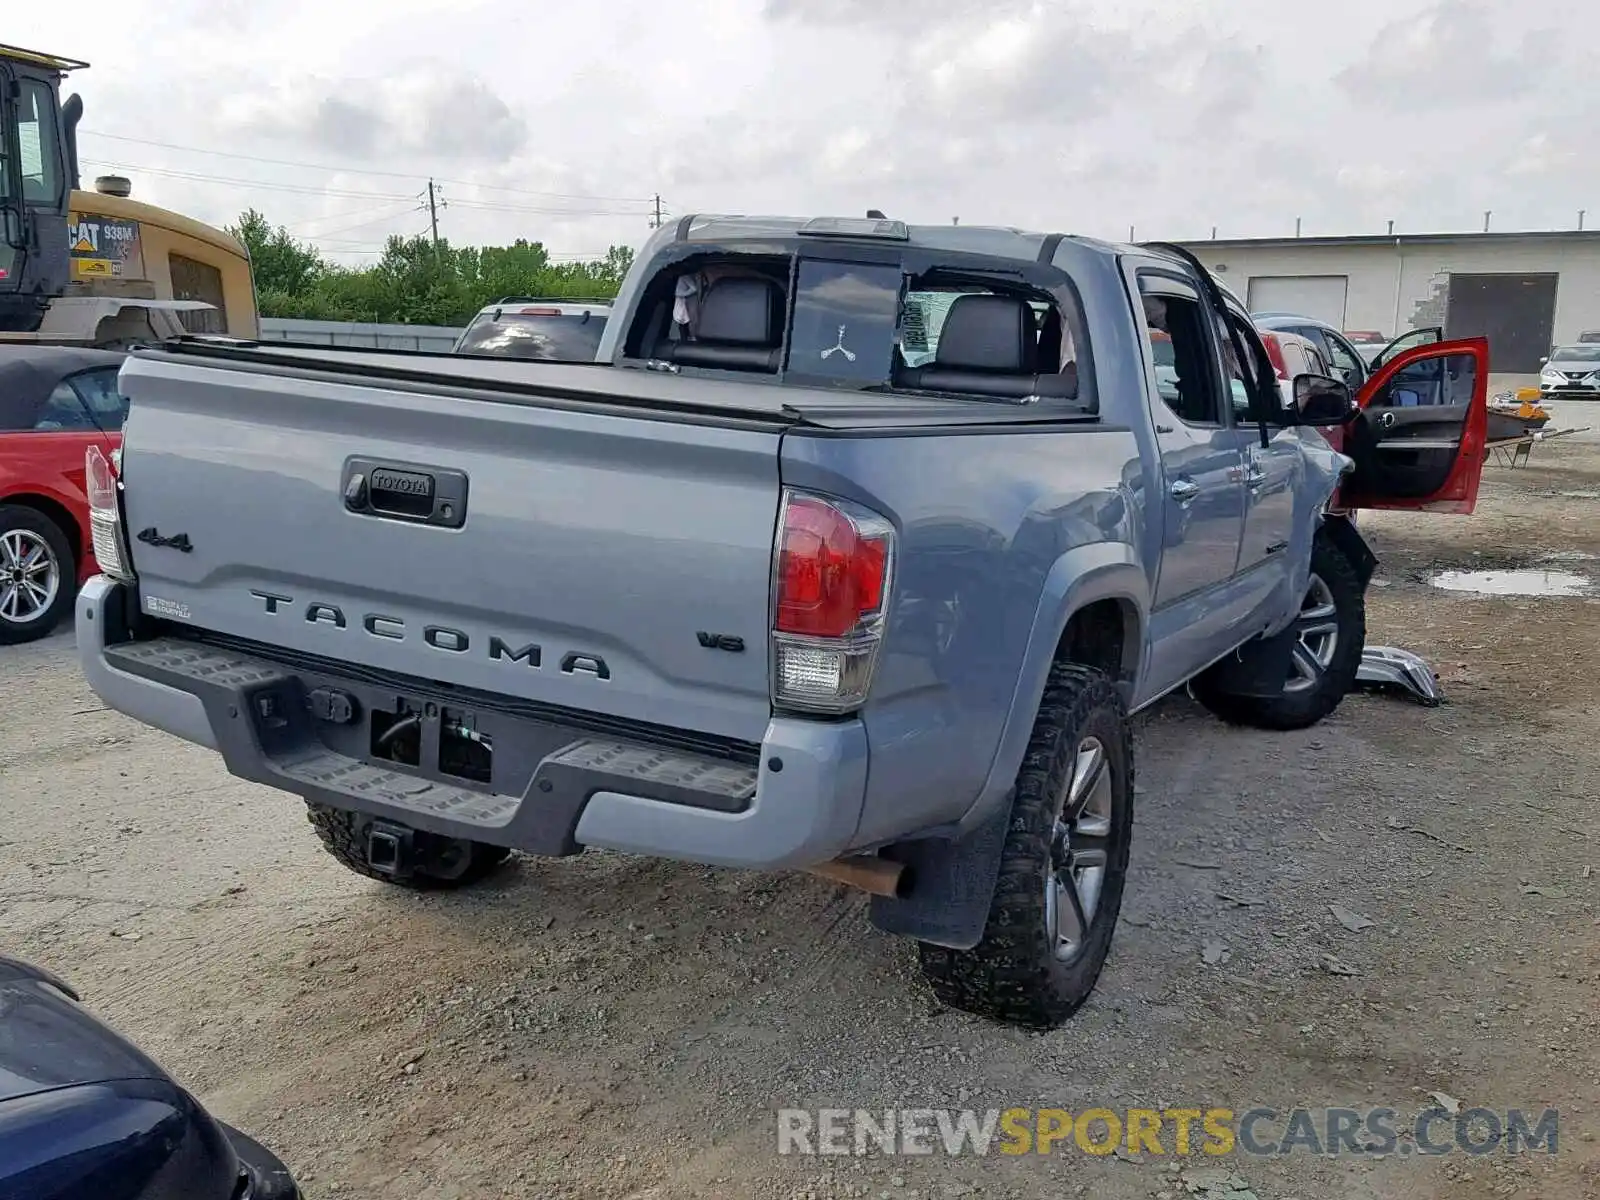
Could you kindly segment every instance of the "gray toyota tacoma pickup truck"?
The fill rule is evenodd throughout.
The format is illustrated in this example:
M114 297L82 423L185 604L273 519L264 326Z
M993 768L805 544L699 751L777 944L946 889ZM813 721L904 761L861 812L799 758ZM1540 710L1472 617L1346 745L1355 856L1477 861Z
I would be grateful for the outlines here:
M195 340L133 353L120 377L131 404L120 465L89 455L97 576L77 600L78 642L89 683L112 708L220 753L232 773L302 797L326 849L354 872L417 889L478 881L515 851L559 857L593 847L743 868L809 869L867 890L875 924L918 941L924 976L947 1004L1035 1027L1064 1020L1088 997L1109 950L1129 861L1135 771L1128 715L1182 686L1228 721L1277 728L1304 727L1331 712L1353 682L1364 640L1363 593L1375 563L1347 514L1360 506L1471 509L1484 456L1485 344L1447 341L1399 356L1353 397L1341 381L1303 376L1288 407L1245 310L1182 251L1004 229L909 226L885 220L690 217L656 234L626 280L593 366Z

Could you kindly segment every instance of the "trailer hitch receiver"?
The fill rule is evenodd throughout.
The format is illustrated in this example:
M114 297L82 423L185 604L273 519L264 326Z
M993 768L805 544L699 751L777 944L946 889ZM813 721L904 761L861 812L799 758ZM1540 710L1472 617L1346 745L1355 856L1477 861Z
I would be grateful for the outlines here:
M402 879L411 873L414 861L413 831L403 827L375 821L369 828L367 838L367 863L373 870Z

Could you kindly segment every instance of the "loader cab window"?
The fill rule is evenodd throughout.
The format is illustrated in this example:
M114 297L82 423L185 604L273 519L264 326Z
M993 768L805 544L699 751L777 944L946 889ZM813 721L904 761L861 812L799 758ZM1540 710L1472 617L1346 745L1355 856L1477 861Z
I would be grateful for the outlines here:
M20 82L21 92L18 100L17 151L22 175L24 200L30 204L55 205L61 200L62 180L54 91L39 80L25 79Z

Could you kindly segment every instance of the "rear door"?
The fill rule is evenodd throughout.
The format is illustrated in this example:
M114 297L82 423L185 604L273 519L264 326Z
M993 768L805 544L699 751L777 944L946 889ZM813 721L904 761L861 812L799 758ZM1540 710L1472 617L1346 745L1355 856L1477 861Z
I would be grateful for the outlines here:
M1487 452L1488 342L1482 337L1417 346L1399 353L1378 369L1357 395L1358 415L1344 428L1343 451L1355 461L1355 469L1342 486L1338 506L1349 508L1381 508L1472 513Z

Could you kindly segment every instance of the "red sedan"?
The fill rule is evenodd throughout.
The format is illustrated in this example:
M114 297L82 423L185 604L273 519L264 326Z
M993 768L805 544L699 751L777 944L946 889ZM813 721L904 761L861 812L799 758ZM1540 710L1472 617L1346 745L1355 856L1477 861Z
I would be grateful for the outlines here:
M70 614L78 584L95 573L85 489L85 454L91 444L99 445L108 456L119 447L128 404L116 388L124 353L65 347L0 345L0 644L26 642L48 635Z

